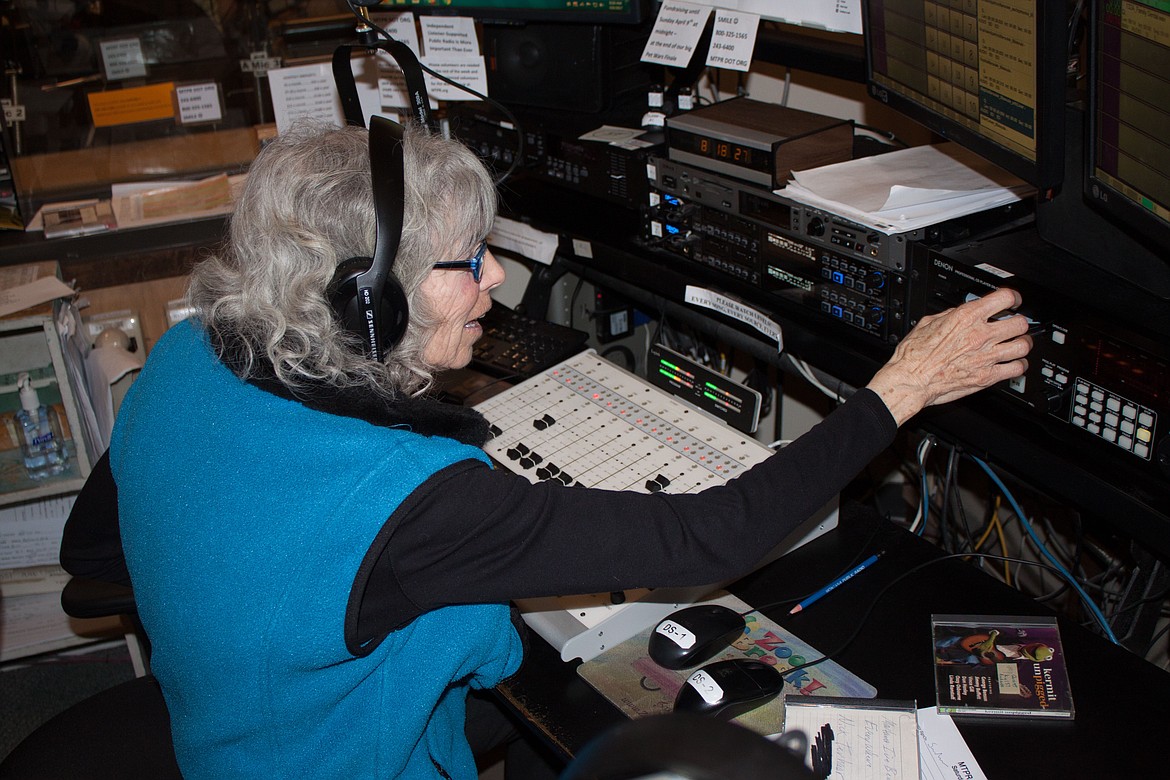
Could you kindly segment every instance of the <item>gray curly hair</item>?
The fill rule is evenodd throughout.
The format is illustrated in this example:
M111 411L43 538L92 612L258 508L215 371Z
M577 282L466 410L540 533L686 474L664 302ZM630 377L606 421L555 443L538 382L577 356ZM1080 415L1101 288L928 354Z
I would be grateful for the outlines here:
M405 209L402 237L393 270L406 292L410 313L406 335L381 364L364 357L360 338L343 330L336 319L324 293L339 263L351 257L370 257L376 233L367 130L301 122L269 143L251 165L244 190L231 217L228 237L222 249L198 263L191 275L187 298L221 354L244 379L259 375L269 364L277 379L295 393L310 386L363 387L387 396L418 394L430 385L435 367L427 365L421 354L439 318L417 291L437 260L468 257L490 229L496 215L497 197L492 178L476 155L462 144L409 124L404 135Z

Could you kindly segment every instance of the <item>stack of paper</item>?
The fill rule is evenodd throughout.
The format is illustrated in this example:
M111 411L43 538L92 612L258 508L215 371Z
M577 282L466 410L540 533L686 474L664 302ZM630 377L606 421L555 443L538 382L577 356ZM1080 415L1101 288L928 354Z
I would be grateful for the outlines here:
M793 173L793 180L778 193L788 198L835 214L886 234L900 233L934 225L947 220L979 212L1024 199L1036 191L1029 185L951 141L942 144L914 147Z
M57 563L63 526L74 501L74 496L64 496L0 509L0 662L76 641L69 620L60 606L60 591L68 577Z

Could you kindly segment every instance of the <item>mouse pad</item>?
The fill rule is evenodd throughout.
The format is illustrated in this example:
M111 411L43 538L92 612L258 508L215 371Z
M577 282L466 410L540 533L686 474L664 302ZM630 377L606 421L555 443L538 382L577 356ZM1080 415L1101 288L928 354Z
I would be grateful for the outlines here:
M677 692L696 668L674 671L657 666L647 655L648 640L655 626L651 626L578 667L578 675L631 718L671 712ZM798 671L782 694L770 702L735 719L738 723L766 736L782 731L784 715L783 695L791 695L875 698L878 691L874 687L832 660ZM705 663L740 657L745 657L774 664L779 671L821 657L822 653L761 614L752 612L745 616L748 631L732 645ZM744 613L752 607L733 595L720 591L696 603L717 603Z

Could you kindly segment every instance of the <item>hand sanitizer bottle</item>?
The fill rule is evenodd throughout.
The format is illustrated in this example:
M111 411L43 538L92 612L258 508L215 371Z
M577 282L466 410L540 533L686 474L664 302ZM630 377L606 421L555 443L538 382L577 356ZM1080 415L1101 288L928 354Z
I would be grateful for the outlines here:
M21 410L16 413L16 421L22 435L22 453L25 467L30 478L36 480L59 474L64 470L66 462L62 430L57 413L53 408L40 403L38 394L26 372L18 375L18 385Z

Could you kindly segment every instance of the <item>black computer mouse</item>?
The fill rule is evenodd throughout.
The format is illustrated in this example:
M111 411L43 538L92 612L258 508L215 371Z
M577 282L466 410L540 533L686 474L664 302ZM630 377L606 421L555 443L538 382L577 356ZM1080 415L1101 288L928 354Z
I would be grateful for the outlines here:
M747 658L737 658L715 662L702 667L691 674L677 694L674 705L674 712L691 712L728 720L765 704L782 691L784 683L781 673L773 666Z
M677 670L699 665L711 658L743 634L746 624L744 618L733 609L717 604L700 604L676 611L658 623L651 634L648 645L648 654L654 662L667 669Z

